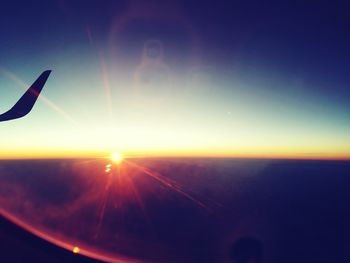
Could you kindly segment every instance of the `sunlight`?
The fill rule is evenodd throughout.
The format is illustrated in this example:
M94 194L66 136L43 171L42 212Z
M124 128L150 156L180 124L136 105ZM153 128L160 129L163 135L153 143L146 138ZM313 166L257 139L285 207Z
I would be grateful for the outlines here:
M123 156L122 154L118 152L114 152L113 154L112 152L111 159L114 163L120 164L119 163L123 160Z
M80 250L79 247L75 246L72 251L72 252L76 254L79 253Z

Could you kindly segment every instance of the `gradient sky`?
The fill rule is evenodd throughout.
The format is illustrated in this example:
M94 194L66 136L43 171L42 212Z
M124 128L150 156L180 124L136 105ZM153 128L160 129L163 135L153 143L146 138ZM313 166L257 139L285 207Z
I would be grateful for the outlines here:
M293 157L304 158L350 158L350 80L349 53L350 41L348 8L336 2L307 4L302 1L279 2L267 4L260 1L236 1L232 4L221 1L113 1L58 1L2 1L0 13L0 113L8 110L43 70L52 69L52 73L42 93L42 98L26 118L0 123L0 158L72 156L102 156L117 150L129 155ZM145 56L145 46L152 41L160 44L162 53L156 60Z

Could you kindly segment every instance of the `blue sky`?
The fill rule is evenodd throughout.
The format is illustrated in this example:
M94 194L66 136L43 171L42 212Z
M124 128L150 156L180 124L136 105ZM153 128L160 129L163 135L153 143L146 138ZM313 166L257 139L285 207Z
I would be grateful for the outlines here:
M348 85L350 76L348 65L350 40L348 34L349 19L345 7L335 2L314 5L296 1L289 3L276 2L271 4L239 1L233 3L202 1L165 1L160 4L153 1L104 1L74 2L61 0L28 2L4 1L0 13L0 109L3 113L20 97L26 87L45 69L54 70L43 91L43 98L35 107L30 115L20 120L1 124L0 158L54 156L103 155L116 150L132 155L164 155L237 156L331 158L350 158L350 93ZM156 43L162 54L155 59L145 53L149 43Z

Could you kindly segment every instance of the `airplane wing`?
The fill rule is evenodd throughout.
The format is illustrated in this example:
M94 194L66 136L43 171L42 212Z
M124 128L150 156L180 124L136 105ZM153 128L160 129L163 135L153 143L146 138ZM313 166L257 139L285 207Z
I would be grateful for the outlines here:
M26 115L30 112L34 105L51 72L51 70L47 70L43 72L24 94L11 109L6 112L2 114L0 114L0 122L2 121L6 121L15 119L20 118Z

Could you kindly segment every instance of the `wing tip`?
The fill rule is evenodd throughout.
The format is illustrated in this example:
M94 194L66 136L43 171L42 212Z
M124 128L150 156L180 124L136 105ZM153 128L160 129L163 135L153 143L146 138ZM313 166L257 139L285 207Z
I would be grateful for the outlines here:
M49 69L50 70L46 70L42 72L42 75L51 75L49 74L53 71Z
M46 70L41 73L41 74L37 79L22 96L12 108L6 112L2 114L0 114L0 122L2 121L6 121L20 118L25 116L30 112L34 105L38 97L48 78L52 70Z

